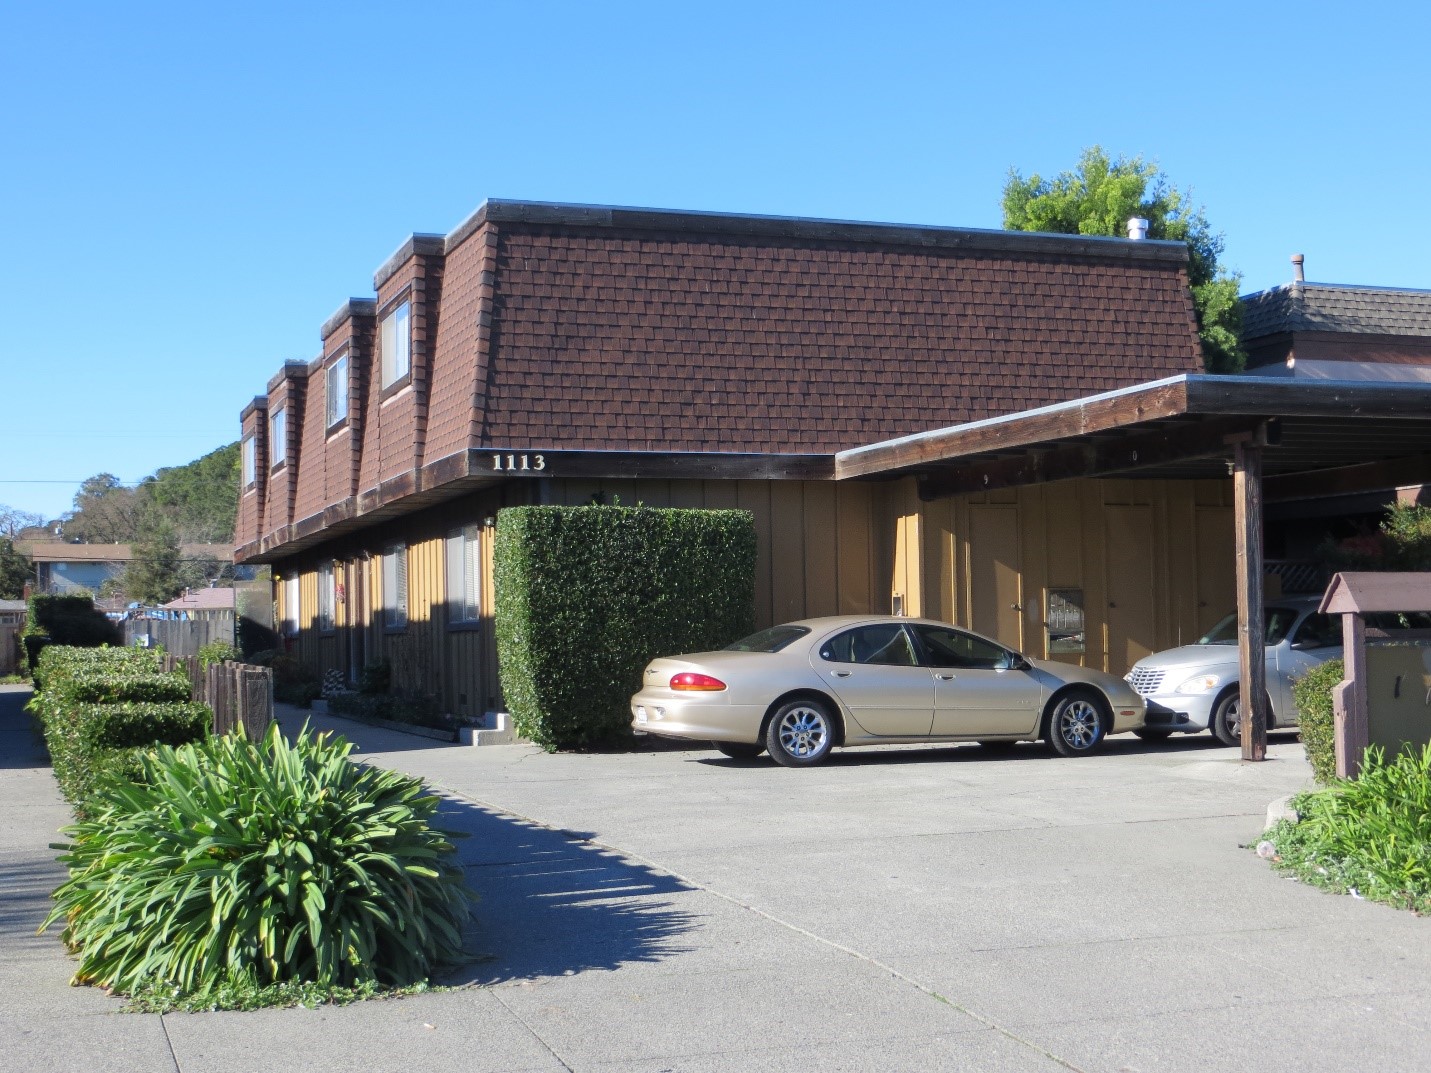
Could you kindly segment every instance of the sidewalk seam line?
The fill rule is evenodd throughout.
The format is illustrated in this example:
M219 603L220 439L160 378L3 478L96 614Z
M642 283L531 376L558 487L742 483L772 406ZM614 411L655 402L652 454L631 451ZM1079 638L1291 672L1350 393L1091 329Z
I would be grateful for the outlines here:
M179 1062L170 1036L168 1031L164 1013L158 1015L162 1033L171 1058L171 1062L176 1073L183 1073L182 1067Z
M574 1067L569 1063L519 1014L506 1002L496 988L486 988L489 992L517 1023L521 1025L568 1073L575 1073Z

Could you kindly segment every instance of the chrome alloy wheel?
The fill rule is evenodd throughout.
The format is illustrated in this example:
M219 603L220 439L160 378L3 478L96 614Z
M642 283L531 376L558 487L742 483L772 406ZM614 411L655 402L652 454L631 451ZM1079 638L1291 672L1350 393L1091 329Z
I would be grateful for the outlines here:
M778 726L778 740L783 749L792 757L798 760L812 757L826 750L830 735L830 727L825 713L816 708L802 704L791 708L783 713Z
M1062 705L1059 710L1055 732L1071 749L1079 751L1088 749L1098 742L1101 734L1101 715L1097 707L1091 701L1079 698Z

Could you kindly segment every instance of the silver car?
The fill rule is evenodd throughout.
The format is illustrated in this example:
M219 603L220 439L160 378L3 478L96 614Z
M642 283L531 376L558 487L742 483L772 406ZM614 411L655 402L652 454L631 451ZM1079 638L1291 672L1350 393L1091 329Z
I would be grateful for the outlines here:
M754 757L765 751L785 766L810 766L825 760L836 745L974 741L994 748L1025 740L1046 739L1059 755L1076 756L1095 750L1107 734L1133 730L1143 726L1145 703L1123 680L1104 672L1027 658L987 638L938 621L897 617L845 617L806 619L769 628L718 651L656 659L645 668L642 690L632 697L633 730L674 738L707 740L728 757Z
M1140 733L1149 738L1209 730L1226 745L1240 744L1238 636L1237 614L1229 614L1195 644L1164 651L1138 661L1125 678L1148 703L1147 723ZM1320 597L1297 597L1268 601L1265 606L1265 659L1270 729L1296 728L1298 717L1291 682L1322 662L1342 656L1342 629L1340 617L1317 613Z

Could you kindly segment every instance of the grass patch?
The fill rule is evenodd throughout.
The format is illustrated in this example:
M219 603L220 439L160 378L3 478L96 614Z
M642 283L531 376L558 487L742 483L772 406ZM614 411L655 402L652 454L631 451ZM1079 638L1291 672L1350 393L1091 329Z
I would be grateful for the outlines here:
M1431 748L1431 744L1417 751L1404 751L1388 762L1379 748L1369 749L1362 773L1358 779L1338 781L1323 789L1300 795L1291 802L1301 819L1297 823L1282 821L1266 837L1277 849L1274 865L1314 886L1371 900L1422 914L1431 913Z
M186 992L173 985L149 983L131 992L123 1012L148 1013L239 1011L273 1008L315 1008L326 1005L338 1006L371 999L399 998L431 992L453 991L459 988L421 982L402 987L385 987L373 981L367 981L354 986L336 986L305 982L289 982L261 985L250 979L236 979L196 991Z

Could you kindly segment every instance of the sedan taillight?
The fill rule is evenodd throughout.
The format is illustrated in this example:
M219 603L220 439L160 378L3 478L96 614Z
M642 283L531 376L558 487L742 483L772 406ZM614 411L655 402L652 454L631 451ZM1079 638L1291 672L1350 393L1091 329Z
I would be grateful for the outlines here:
M673 676L670 681L670 689L678 691L717 691L727 689L726 684L720 680L708 675L691 672L682 672Z

